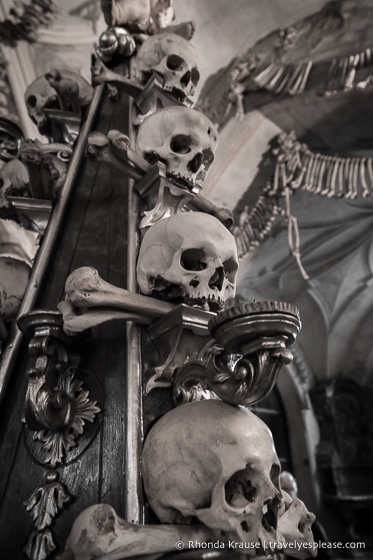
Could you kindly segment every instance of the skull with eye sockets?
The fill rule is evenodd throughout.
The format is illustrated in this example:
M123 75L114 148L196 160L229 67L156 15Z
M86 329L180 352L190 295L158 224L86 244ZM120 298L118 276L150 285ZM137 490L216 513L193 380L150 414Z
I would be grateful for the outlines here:
M198 53L188 40L178 35L171 33L161 33L153 36L146 40L139 50L136 63L135 72L136 79L144 86L154 72L161 80L163 89L168 91L182 102L187 97L193 95L199 80L199 72L197 67L198 61Z
M277 525L278 511L282 496L279 484L280 464L274 448L272 436L266 425L256 416L246 409L229 405L220 401L211 400L184 404L163 416L150 431L145 442L143 456L143 475L145 492L150 505L162 523L192 523L197 519L216 533L218 539L248 544L247 548L236 550L251 556L264 552L271 542L277 542Z
M218 133L211 121L200 112L181 106L171 106L157 111L146 118L140 126L137 138L136 151L149 163L154 164L159 161L165 164L167 174L175 178L189 187L195 185L196 180L204 181L214 159L218 138Z
M41 134L47 134L49 129L48 118L43 110L51 108L56 109L60 109L60 105L57 93L54 88L53 89L47 80L43 75L32 82L27 88L25 94L25 102L29 116L36 126Z
M173 215L154 224L146 233L141 244L137 268L137 279L142 294L155 296L171 302L182 303L212 311L222 310L227 299L235 296L235 285L238 266L237 250L234 236L215 218L207 214L195 212L186 212Z

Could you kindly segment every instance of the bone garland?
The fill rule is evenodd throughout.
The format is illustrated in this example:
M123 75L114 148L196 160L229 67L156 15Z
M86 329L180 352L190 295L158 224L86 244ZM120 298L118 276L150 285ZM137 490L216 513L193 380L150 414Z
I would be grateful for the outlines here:
M236 107L236 117L241 120L243 116L243 105L244 93L252 91L258 88L266 90L277 95L284 93L291 95L301 94L306 90L310 74L315 63L311 61L302 61L286 64L278 60L259 60L255 57L251 57L248 61L240 61L231 73L231 83L228 101L223 120L224 122L234 103ZM333 59L330 64L328 77L324 85L324 95L330 95L340 91L347 91L356 87L363 89L372 83L373 69L373 61L372 48L368 48L364 51L338 59Z
M290 95L296 95L301 93L305 90L310 73L313 65L312 61L302 61L295 64L284 64L277 60L268 62L269 61L251 61L248 63L241 63L239 67L232 72L231 98L236 98L239 111L242 103L242 95L245 90L245 82L248 77L258 87L276 94L287 93Z
M282 211L279 205L278 182L275 176L275 182L273 186L268 182L266 186L251 211L249 213L247 206L241 215L240 226L236 228L234 235L237 245L238 257L242 258L246 256L254 250L270 231L273 223L277 215Z
M344 197L348 199L354 199L360 197L367 197L373 188L373 175L372 158L343 158L311 152L307 146L297 141L293 130L289 134L281 133L278 138L278 147L272 151L278 157L275 172L275 187L282 189L289 187L293 190L300 188L329 198L336 197Z
M334 59L331 64L327 80L324 87L324 91L326 95L330 95L340 90L347 91L356 87L357 88L363 89L372 83L373 66L372 49L370 47L359 53L351 55L338 59Z
M285 190L286 208L286 218L288 222L288 242L289 248L292 254L295 258L304 280L308 280L309 276L304 269L301 261L300 244L300 239L297 218L291 214L290 203L290 198L291 190L288 186Z

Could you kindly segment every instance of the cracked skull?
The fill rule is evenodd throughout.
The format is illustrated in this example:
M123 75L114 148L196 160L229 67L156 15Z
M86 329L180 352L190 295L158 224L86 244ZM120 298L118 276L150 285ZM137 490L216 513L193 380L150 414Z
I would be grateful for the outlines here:
M141 84L146 84L150 77L155 72L161 80L163 89L169 91L178 99L182 101L188 96L192 96L199 81L199 72L197 68L198 56L196 49L191 45L189 41L178 35L171 33L161 33L153 36L146 40L139 50L136 63L135 74Z
M160 110L147 117L139 127L136 150L148 163L155 164L158 160L166 165L166 172L189 186L195 184L196 180L204 181L214 159L218 138L218 133L216 128L208 118L201 113L189 108L178 106L172 106Z
M219 538L251 545L239 551L249 555L258 554L264 550L270 541L275 542L277 538L277 522L281 493L279 482L280 464L274 448L272 436L266 425L257 417L246 409L214 400L194 402L182 405L163 416L150 431L146 439L143 454L143 474L146 497L162 523L193 523L197 519L208 527L216 531Z
M224 308L225 301L235 296L235 283L238 266L237 251L234 237L217 219L207 214L195 212L184 212L156 222L146 233L141 244L137 268L137 280L142 293L177 303L182 302L208 310L218 311Z

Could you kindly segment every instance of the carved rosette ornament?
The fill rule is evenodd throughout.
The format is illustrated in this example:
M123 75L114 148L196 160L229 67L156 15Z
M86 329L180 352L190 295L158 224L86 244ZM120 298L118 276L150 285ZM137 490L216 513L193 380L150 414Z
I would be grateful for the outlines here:
M25 421L28 427L33 433L33 441L42 443L43 451L38 453L39 463L55 468L69 456L69 451L77 445L77 438L83 434L86 421L93 422L100 409L89 397L89 391L83 389L83 382L74 378L74 372L68 370L69 362L67 347L71 341L62 330L62 317L59 312L36 310L20 318L18 322L20 329L31 338L29 345L30 356L36 356L35 366L28 370L29 379L25 407ZM46 484L38 486L30 497L24 504L31 516L35 525L24 551L31 560L44 560L56 547L50 526L58 512L72 499L67 488L58 481L59 473L53 470L46 473Z
M74 412L71 420L67 426L59 429L45 429L34 433L32 440L42 442L45 452L44 462L51 465L53 468L60 463L62 463L64 458L72 448L77 445L77 438L84 432L85 421L93 422L100 409L96 404L96 401L92 401L89 397L89 391L83 389L83 383L77 379L74 379L74 372L68 372L68 374L60 378L55 389L66 395L66 398L71 400Z
M19 328L31 337L29 348L30 355L36 357L35 366L28 370L29 382L26 395L25 410L25 420L29 429L35 432L33 439L42 443L45 451L44 464L49 464L54 468L57 464L62 462L65 454L76 445L77 438L83 433L85 421L93 422L100 410L96 402L89 398L89 391L83 389L83 383L74 377L74 371L68 371L69 361L67 346L71 344L71 339L62 330L63 321L61 313L56 311L37 310L19 318Z

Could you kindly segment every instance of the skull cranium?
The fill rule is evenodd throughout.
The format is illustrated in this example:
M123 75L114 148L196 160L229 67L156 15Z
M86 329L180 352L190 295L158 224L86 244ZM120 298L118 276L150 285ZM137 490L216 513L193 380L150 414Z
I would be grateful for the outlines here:
M189 41L178 35L173 33L161 33L153 36L145 41L139 50L137 60L135 71L136 77L140 83L145 84L154 71L160 77L163 83L163 89L171 92L174 96L182 101L188 96L192 96L199 81L199 72L197 67L198 61L198 55L196 49L191 45Z
M137 279L142 293L159 297L176 303L181 302L213 311L224 309L225 300L235 296L235 284L238 265L236 244L233 236L217 219L207 214L195 212L186 212L173 215L154 224L146 233L141 244L137 268Z
M167 173L183 182L188 186L195 184L196 180L204 180L213 161L217 145L218 133L215 127L209 119L200 112L181 106L171 106L159 110L147 117L139 127L136 151L147 161L152 164L158 161L165 163Z
M79 114L81 109L88 106L93 96L93 87L81 76L75 72L53 68L51 71L33 81L27 88L24 97L28 113L31 119L37 126L41 134L46 135L50 134L50 128L48 118L44 109L72 110Z
M196 518L206 526L214 530L219 538L246 544L243 550L236 550L251 556L265 550L269 543L277 541L277 520L281 494L279 483L280 464L274 448L271 434L266 425L257 417L246 409L229 405L220 401L211 400L189 403L176 408L161 418L150 431L146 439L143 454L143 476L146 496L151 507L163 523L192 523Z
M57 93L51 86L45 77L41 76L32 82L27 88L25 94L25 102L29 116L34 123L38 127L40 134L46 134L48 131L48 122L46 114L44 113L44 109L51 108L60 108Z

